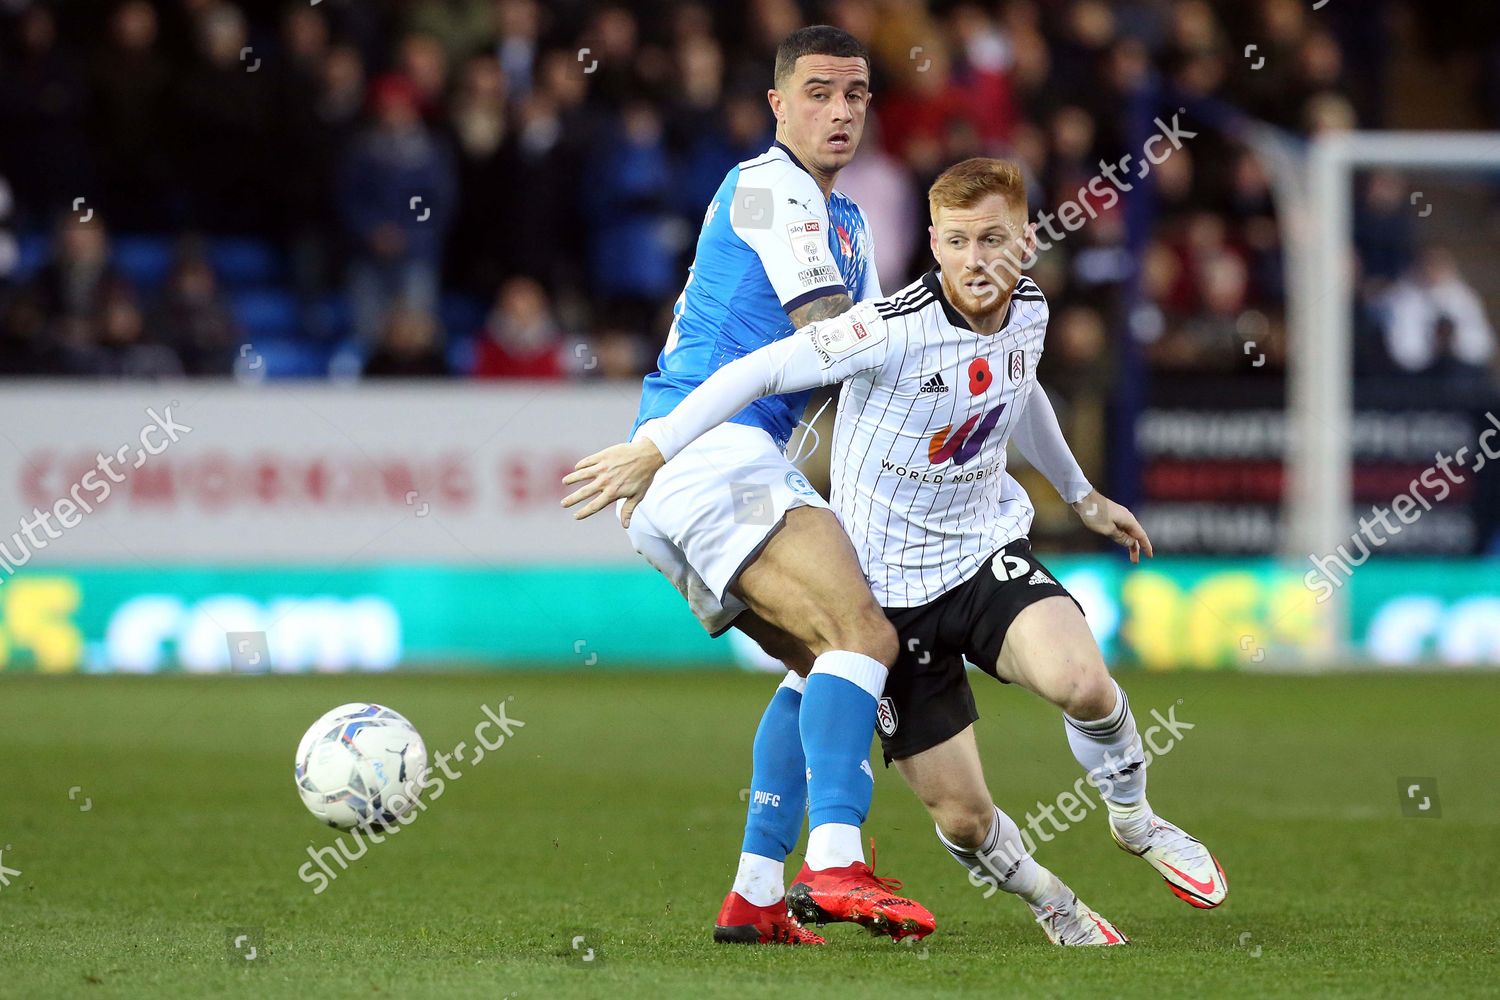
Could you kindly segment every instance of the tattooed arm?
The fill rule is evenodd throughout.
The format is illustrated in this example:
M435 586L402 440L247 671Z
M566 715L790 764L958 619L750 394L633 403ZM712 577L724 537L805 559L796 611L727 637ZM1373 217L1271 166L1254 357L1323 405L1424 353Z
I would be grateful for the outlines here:
M801 329L815 322L833 318L853 308L854 304L848 293L840 292L817 299L790 312L789 316L795 329Z

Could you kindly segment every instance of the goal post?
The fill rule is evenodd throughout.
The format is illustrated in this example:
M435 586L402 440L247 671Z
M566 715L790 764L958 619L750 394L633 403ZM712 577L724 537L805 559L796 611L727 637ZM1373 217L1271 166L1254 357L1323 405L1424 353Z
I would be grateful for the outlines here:
M1310 554L1328 553L1350 541L1353 467L1353 245L1355 172L1376 168L1500 172L1500 133L1408 132L1361 132L1329 133L1308 144L1300 185L1291 182L1285 156L1267 156L1267 143L1253 141L1263 160L1278 159L1281 169L1271 169L1282 205L1289 320L1287 472L1281 554L1288 562L1305 564ZM1349 621L1340 593L1327 606L1334 641L1315 653L1326 659L1348 653Z

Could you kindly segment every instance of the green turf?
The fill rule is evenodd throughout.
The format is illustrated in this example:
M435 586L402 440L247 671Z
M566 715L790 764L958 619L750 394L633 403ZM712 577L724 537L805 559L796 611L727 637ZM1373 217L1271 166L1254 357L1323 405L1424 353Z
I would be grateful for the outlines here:
M938 915L939 930L924 946L898 946L840 925L822 950L712 945L708 930L737 858L750 737L773 681L741 675L572 674L280 678L8 678L0 682L4 774L0 865L23 872L0 890L0 996L414 997L856 997L1041 996L1495 995L1500 902L1500 785L1495 776L1500 675L1348 675L1313 678L1220 674L1128 675L1137 717L1171 706L1196 728L1150 771L1152 803L1215 848L1231 879L1229 902L1209 913L1176 901L1146 865L1114 849L1098 813L1042 848L1039 857L1135 939L1130 949L1066 951L1049 946L1020 903L1000 893L986 901L936 843L924 813L893 772L880 772L872 821L882 871L897 876ZM511 697L506 714L526 722L506 745L450 784L430 810L316 895L296 876L308 849L334 837L303 811L290 780L293 750L304 727L333 704L356 699L388 702L414 719L435 751L469 738L484 704ZM992 790L1016 817L1067 788L1077 775L1057 715L1020 692L982 683L979 737ZM1403 818L1396 783L1405 775L1438 779L1442 818ZM261 935L255 962L231 959L226 935L243 926Z

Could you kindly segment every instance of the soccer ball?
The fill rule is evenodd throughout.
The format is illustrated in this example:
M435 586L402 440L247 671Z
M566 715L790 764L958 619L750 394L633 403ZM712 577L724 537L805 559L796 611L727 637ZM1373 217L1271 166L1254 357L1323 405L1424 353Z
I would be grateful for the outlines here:
M339 829L387 827L414 809L427 771L427 752L422 738L404 715L378 704L348 703L327 712L308 729L297 748L294 777L303 803L317 819Z

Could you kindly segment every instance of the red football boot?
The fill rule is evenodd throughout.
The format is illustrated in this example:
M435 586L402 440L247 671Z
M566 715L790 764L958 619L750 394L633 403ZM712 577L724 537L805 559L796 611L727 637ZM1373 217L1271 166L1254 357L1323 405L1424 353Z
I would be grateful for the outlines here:
M873 934L886 934L896 940L909 936L919 939L933 932L936 924L933 915L919 903L894 894L903 887L900 880L876 877L871 867L862 861L844 867L813 871L805 863L787 894L787 903L793 915L806 923L854 922L867 928Z
M732 890L726 897L716 920L714 940L720 943L819 945L826 943L823 937L805 928L789 913L785 900L766 906L756 906Z

